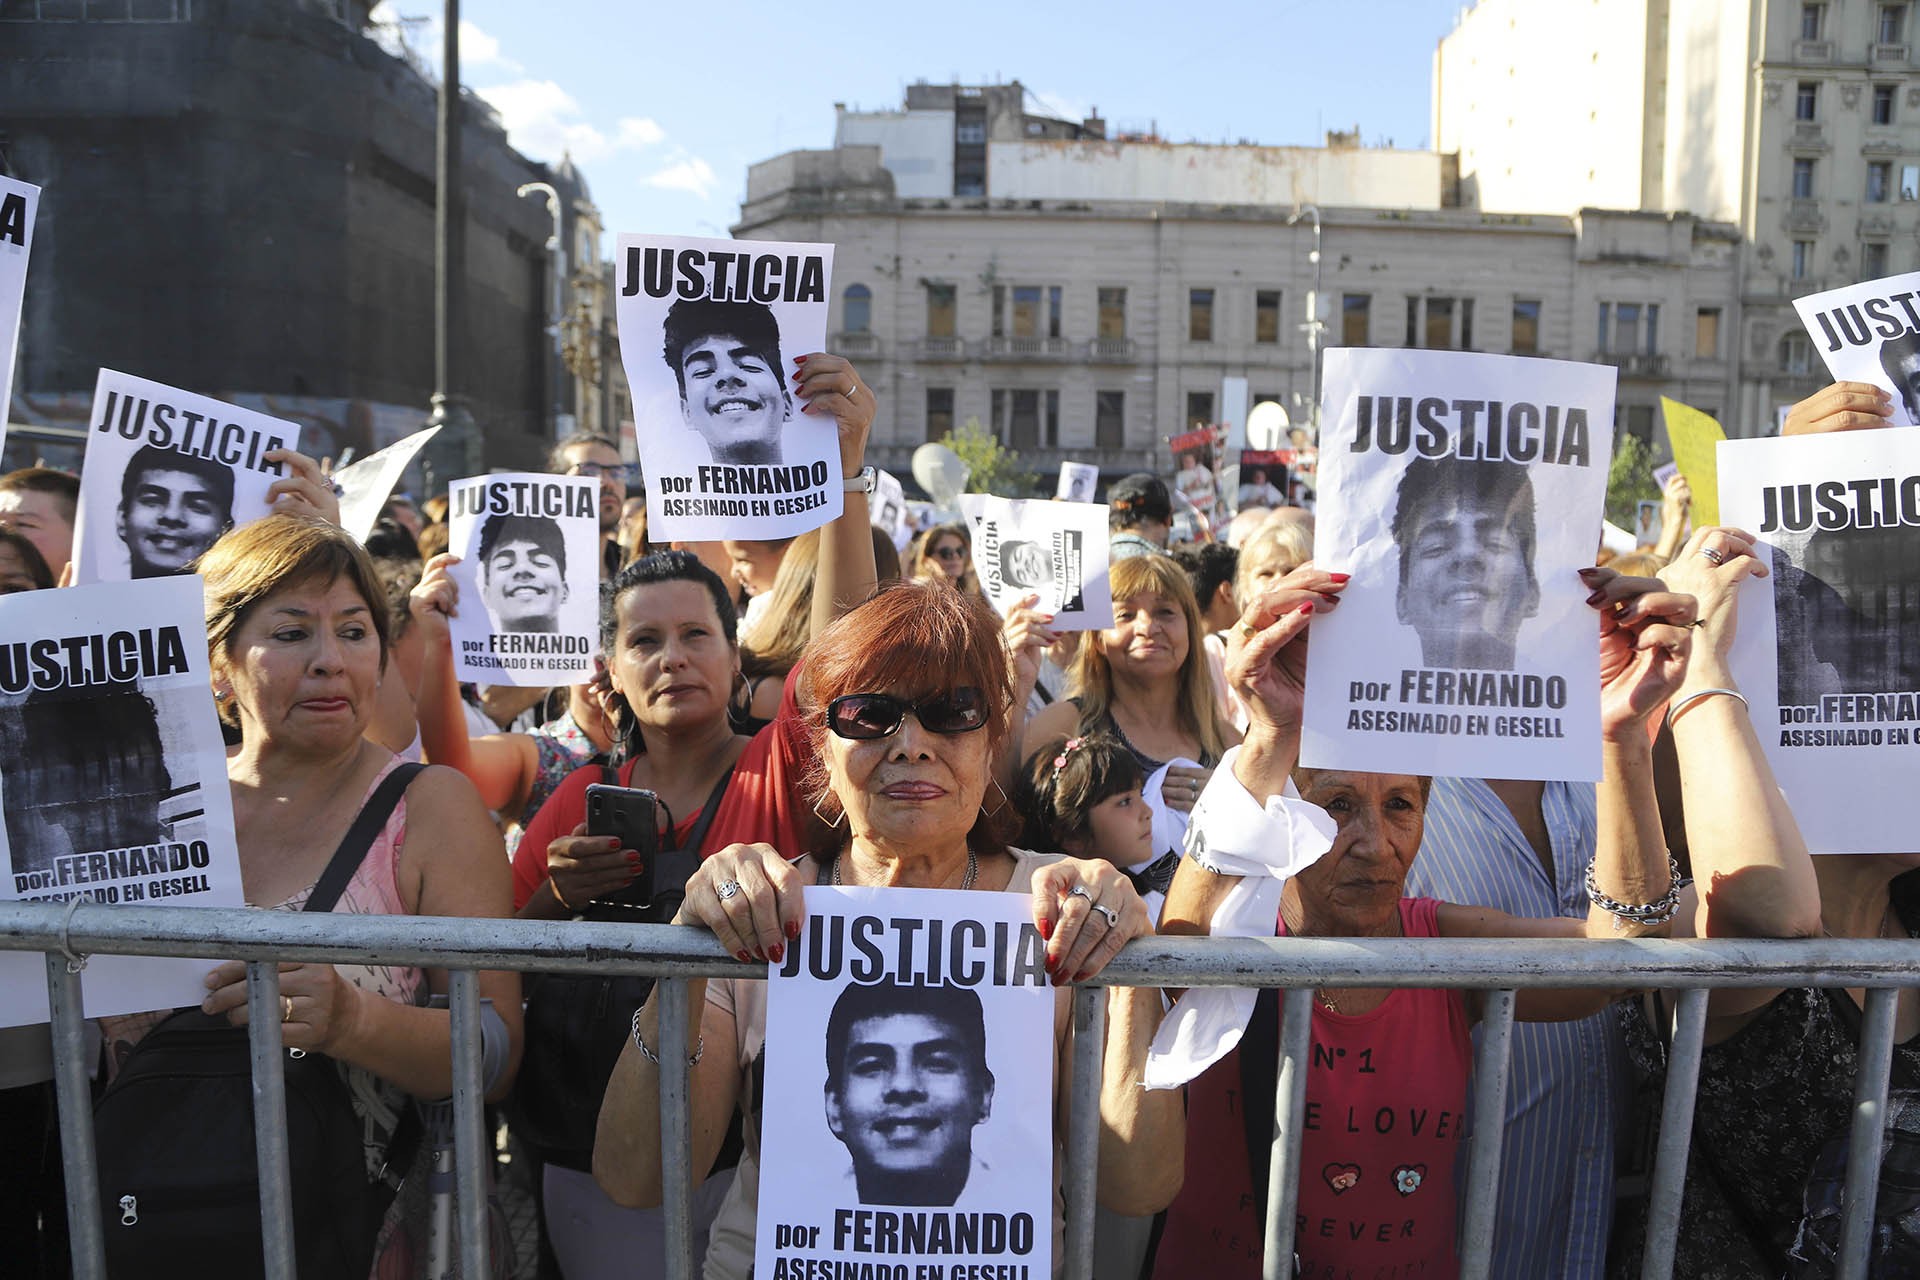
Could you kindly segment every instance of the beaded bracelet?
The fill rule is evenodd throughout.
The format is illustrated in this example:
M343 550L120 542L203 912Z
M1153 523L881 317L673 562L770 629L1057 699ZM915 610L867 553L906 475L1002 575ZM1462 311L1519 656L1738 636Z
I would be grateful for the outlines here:
M1676 859L1669 853L1670 888L1652 903L1638 904L1623 903L1601 892L1596 879L1594 863L1590 863L1586 873L1585 886L1591 902L1613 916L1621 925L1643 926L1665 924L1677 913L1680 891L1692 884L1692 879L1680 877Z
M631 1029L633 1042L644 1059L656 1066L660 1065L660 1059L645 1042L641 1033L641 1009L636 1008L632 1018ZM699 1063L704 1053L704 1035L697 1038L696 1050L688 1059L688 1065L693 1066Z

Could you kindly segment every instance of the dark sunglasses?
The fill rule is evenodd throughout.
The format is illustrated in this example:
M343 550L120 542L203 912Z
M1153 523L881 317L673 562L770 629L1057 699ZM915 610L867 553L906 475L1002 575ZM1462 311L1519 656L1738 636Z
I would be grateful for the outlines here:
M898 731L908 713L912 713L927 731L948 736L966 733L985 727L988 719L987 701L979 688L965 687L912 702L885 694L871 693L845 695L832 700L827 707L826 724L836 737L857 741L874 740L890 736Z
M941 560L958 559L964 558L967 554L964 548L947 546L932 551L933 556Z

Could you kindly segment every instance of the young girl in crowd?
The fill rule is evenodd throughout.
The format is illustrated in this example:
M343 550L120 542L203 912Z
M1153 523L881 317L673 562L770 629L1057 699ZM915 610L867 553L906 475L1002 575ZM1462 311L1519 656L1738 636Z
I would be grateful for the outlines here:
M1018 806L1025 820L1024 845L1036 851L1061 851L1073 857L1105 859L1128 875L1152 912L1156 912L1175 861L1169 858L1160 883L1152 883L1155 871L1151 812L1142 790L1147 777L1131 751L1113 734L1098 733L1054 740L1038 749L1025 763L1019 781Z

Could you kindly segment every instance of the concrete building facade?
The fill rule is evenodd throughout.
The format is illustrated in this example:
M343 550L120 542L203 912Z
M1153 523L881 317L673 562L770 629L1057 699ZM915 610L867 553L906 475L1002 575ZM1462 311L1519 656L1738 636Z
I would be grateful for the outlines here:
M1435 59L1435 135L1438 146L1459 150L1462 187L1507 208L1560 214L1589 201L1650 210L1684 210L1734 224L1745 244L1739 271L1739 321L1731 331L1742 373L1726 427L1742 435L1771 428L1780 410L1828 380L1789 303L1808 293L1920 267L1920 62L1916 62L1916 5L1888 0L1480 0L1440 44ZM1578 92L1547 93L1549 83L1585 84Z
M1716 411L1732 403L1739 359L1731 341L1740 246L1734 227L1685 215L1587 210L1561 215L1503 215L1460 207L1451 157L1357 148L1344 138L1328 149L1179 145L1095 135L1027 141L1023 121L985 142L984 196L931 186L950 134L914 113L910 101L894 134L863 112L856 143L785 154L751 167L737 236L837 244L830 344L856 360L884 400L873 453L898 471L916 446L976 418L1044 474L1064 459L1097 461L1109 476L1143 467L1166 469L1165 437L1220 416L1222 378L1246 377L1254 400L1279 400L1298 421L1308 416L1313 371L1303 328L1316 282L1310 221L1286 222L1307 197L1317 196L1323 237L1316 306L1329 344L1432 347L1607 360L1621 368L1621 423L1650 434L1661 393ZM933 155L906 154L914 138Z

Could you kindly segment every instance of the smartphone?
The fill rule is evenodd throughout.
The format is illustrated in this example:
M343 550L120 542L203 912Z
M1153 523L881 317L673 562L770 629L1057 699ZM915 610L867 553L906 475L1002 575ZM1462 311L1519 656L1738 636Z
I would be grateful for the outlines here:
M636 851L641 857L641 869L627 887L598 899L641 909L650 908L653 903L658 856L661 844L660 807L657 796L649 790L602 784L591 784L586 791L588 835L618 837L622 849Z

